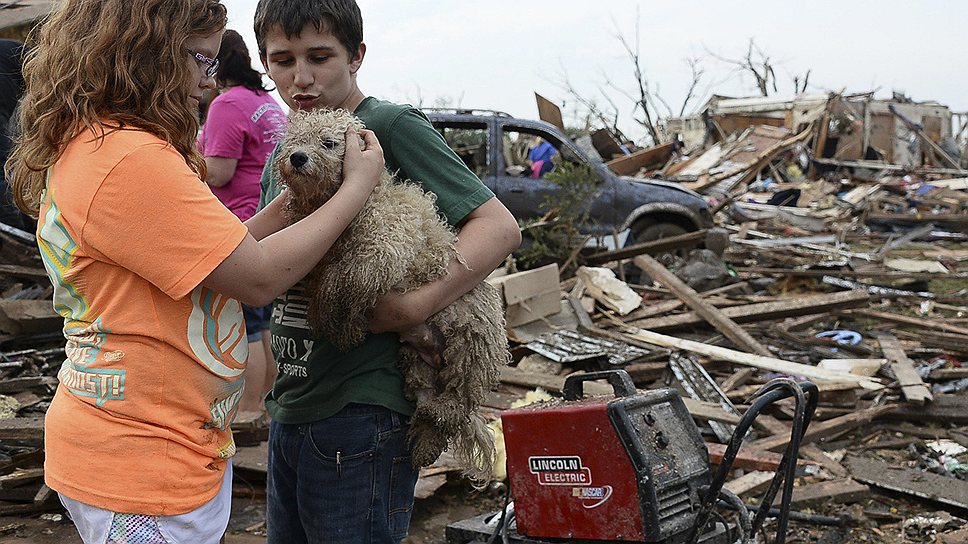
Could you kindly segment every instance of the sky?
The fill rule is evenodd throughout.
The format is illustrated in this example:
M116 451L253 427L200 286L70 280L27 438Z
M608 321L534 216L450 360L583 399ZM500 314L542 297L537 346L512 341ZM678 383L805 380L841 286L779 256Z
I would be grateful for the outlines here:
M793 96L793 77L810 71L808 93L875 91L879 99L899 90L916 101L937 101L957 112L968 112L968 65L963 38L968 19L968 2L879 0L814 0L807 2L784 0L718 0L667 2L618 0L493 0L485 1L419 0L358 0L363 15L366 55L357 80L364 94L425 107L439 106L499 110L517 117L538 118L534 92L561 106L567 124L575 124L580 107L575 97L566 90L566 80L583 97L619 114L619 128L635 141L646 135L633 116L632 96L638 93L632 62L619 37L637 51L646 79L677 115L692 79L688 59L696 59L704 72L687 115L714 94L737 97L758 95L753 78L715 57L743 59L751 39L770 59L777 77L778 96ZM229 26L243 34L255 58L256 52L252 23L256 0L223 0L229 10Z

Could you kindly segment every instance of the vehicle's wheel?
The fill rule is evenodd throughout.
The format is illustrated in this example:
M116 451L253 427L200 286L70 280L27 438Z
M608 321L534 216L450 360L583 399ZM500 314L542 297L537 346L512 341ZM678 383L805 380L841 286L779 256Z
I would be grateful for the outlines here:
M655 222L639 221L632 225L629 239L625 245L631 245L658 240L664 238L681 235L690 232L685 228L675 223L663 222ZM627 280L631 283L650 283L648 277L636 266L630 263L625 266L625 273ZM657 259L667 265L678 258L685 258L693 247L680 248L664 254L654 255Z
M667 222L649 223L639 221L631 226L631 233L635 243L641 243L684 234L688 232L686 229L679 225Z

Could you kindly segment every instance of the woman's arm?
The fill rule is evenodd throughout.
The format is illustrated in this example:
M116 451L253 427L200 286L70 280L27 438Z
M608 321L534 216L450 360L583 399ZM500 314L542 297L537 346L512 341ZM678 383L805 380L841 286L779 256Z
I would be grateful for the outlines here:
M359 141L355 131L349 130L346 136L346 155L344 161L344 182L335 195L321 207L300 221L258 241L250 232L234 251L202 282L204 286L253 306L264 306L299 281L315 266L362 208L373 189L378 183L384 168L383 152L374 134L367 130L361 132L366 147L362 149L350 143ZM277 197L269 207L281 206L281 201Z
M288 190L284 190L255 215L244 222L250 234L256 241L260 241L272 234L284 229L289 222L283 213L283 209L288 197Z

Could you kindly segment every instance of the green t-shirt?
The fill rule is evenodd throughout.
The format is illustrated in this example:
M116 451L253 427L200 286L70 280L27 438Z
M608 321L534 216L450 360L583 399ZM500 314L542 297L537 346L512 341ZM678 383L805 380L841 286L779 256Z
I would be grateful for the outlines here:
M274 420L289 424L311 423L333 415L350 403L379 405L407 415L413 414L413 405L405 399L403 378L397 367L399 340L395 333L369 335L362 345L346 353L341 352L327 340L313 335L306 322L307 300L303 281L274 301L270 323L272 349L279 371L271 393L266 400L267 409ZM452 226L458 225L469 213L494 196L452 151L423 114L412 107L395 104L368 97L353 112L375 133L383 149L387 169L397 173L398 178L412 180L436 195L437 208ZM281 192L270 168L277 152L273 152L263 173L260 210Z

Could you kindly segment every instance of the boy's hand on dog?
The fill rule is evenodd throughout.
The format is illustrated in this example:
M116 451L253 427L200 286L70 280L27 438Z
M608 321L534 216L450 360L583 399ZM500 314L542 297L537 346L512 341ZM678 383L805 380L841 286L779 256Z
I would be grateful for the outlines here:
M378 185L385 166L383 150L374 132L364 129L358 132L351 127L345 134L345 151L343 169L343 187L357 188L369 194Z

